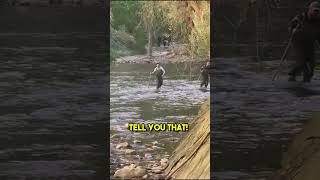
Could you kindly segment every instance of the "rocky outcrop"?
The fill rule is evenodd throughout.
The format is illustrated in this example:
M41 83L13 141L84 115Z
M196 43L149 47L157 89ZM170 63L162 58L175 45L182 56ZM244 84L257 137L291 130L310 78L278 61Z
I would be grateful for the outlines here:
M283 162L283 168L276 173L275 175L270 178L270 180L312 180L319 179L320 175L319 166L320 168L320 130L319 132L320 126L320 113L316 113L314 117L310 122L306 124L301 133L296 136L293 141L288 150L286 159Z
M168 166L165 168L166 179L210 179L210 100L207 100L202 106L197 117L190 123L190 130L185 136L181 142L175 150L169 160Z

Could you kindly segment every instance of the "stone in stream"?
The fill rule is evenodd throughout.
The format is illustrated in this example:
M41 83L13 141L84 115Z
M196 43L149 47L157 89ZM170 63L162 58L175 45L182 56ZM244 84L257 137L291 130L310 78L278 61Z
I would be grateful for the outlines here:
M128 142L125 142L117 144L116 148L119 149L125 149L130 148L130 146Z
M136 151L132 149L126 149L125 154L130 155L135 155L136 153Z
M149 153L145 153L144 157L147 159L151 159L152 157L153 156Z
M154 150L157 149L161 149L161 147L155 146L156 145L152 146L152 150L153 148Z
M139 140L134 140L133 142L134 144L141 143L141 141Z
M151 148L147 148L146 147L145 152L153 152L155 150Z
M158 145L160 143L157 141L152 142L153 145Z
M160 162L168 163L169 160L167 158L163 158L163 160L162 158Z
M168 163L162 163L162 161L160 166L163 168L166 168L168 165Z
M135 155L134 158L139 159L139 160L143 158L138 154L133 154Z
M123 168L116 171L114 175L115 179L116 177L121 178L127 179L130 178L140 178L146 175L146 170L140 166L136 166L135 164L131 164L131 165L123 167Z
M162 168L166 168L168 164L168 159L164 158L165 159L161 159L160 163Z
M163 169L160 167L155 167L151 169L151 172L154 173L158 174L162 173Z
M121 137L120 136L119 134L115 134L111 136L110 139L117 138ZM114 129L110 129L114 131L116 130Z
M123 126L127 129L129 128L129 123L127 123Z
M147 179L148 177L147 173L146 175L143 176L142 179Z
M152 165L152 168L159 167L159 163L154 161Z
M167 154L163 155L168 158L171 156Z

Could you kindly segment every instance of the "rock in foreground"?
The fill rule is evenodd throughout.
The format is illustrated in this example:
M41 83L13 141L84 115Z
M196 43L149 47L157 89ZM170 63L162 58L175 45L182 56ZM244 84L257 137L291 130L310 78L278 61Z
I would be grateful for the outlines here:
M129 165L131 166L126 166L123 168L116 171L114 175L115 178L122 178L126 179L131 178L138 178L142 177L146 175L146 170L140 166L137 166L133 164Z

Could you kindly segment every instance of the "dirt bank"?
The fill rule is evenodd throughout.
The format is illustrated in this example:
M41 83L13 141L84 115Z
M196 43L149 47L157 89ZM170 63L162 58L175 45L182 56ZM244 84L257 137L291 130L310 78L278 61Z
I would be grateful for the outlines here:
M166 178L169 179L210 179L210 100L208 99L202 106L197 117L190 123L190 131L186 135L178 146L175 150L170 158L169 163L165 170Z
M153 50L152 55L151 57L146 54L140 55L135 55L117 58L114 63L120 63L118 64L127 63L136 63L140 64L151 63L160 63L164 64L171 63L185 62L198 61L200 61L196 59L192 59L192 57L188 54L187 45L185 44L173 44L168 47L154 47Z

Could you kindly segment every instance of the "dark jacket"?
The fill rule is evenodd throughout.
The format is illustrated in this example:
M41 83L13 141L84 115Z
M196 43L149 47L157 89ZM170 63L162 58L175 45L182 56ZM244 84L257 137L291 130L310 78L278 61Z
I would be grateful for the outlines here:
M307 12L302 12L304 13L299 14L296 16L290 21L288 29L291 34L300 34L305 40L305 38L309 38L314 39L312 40L318 39L320 30L320 20L310 19L307 14Z

